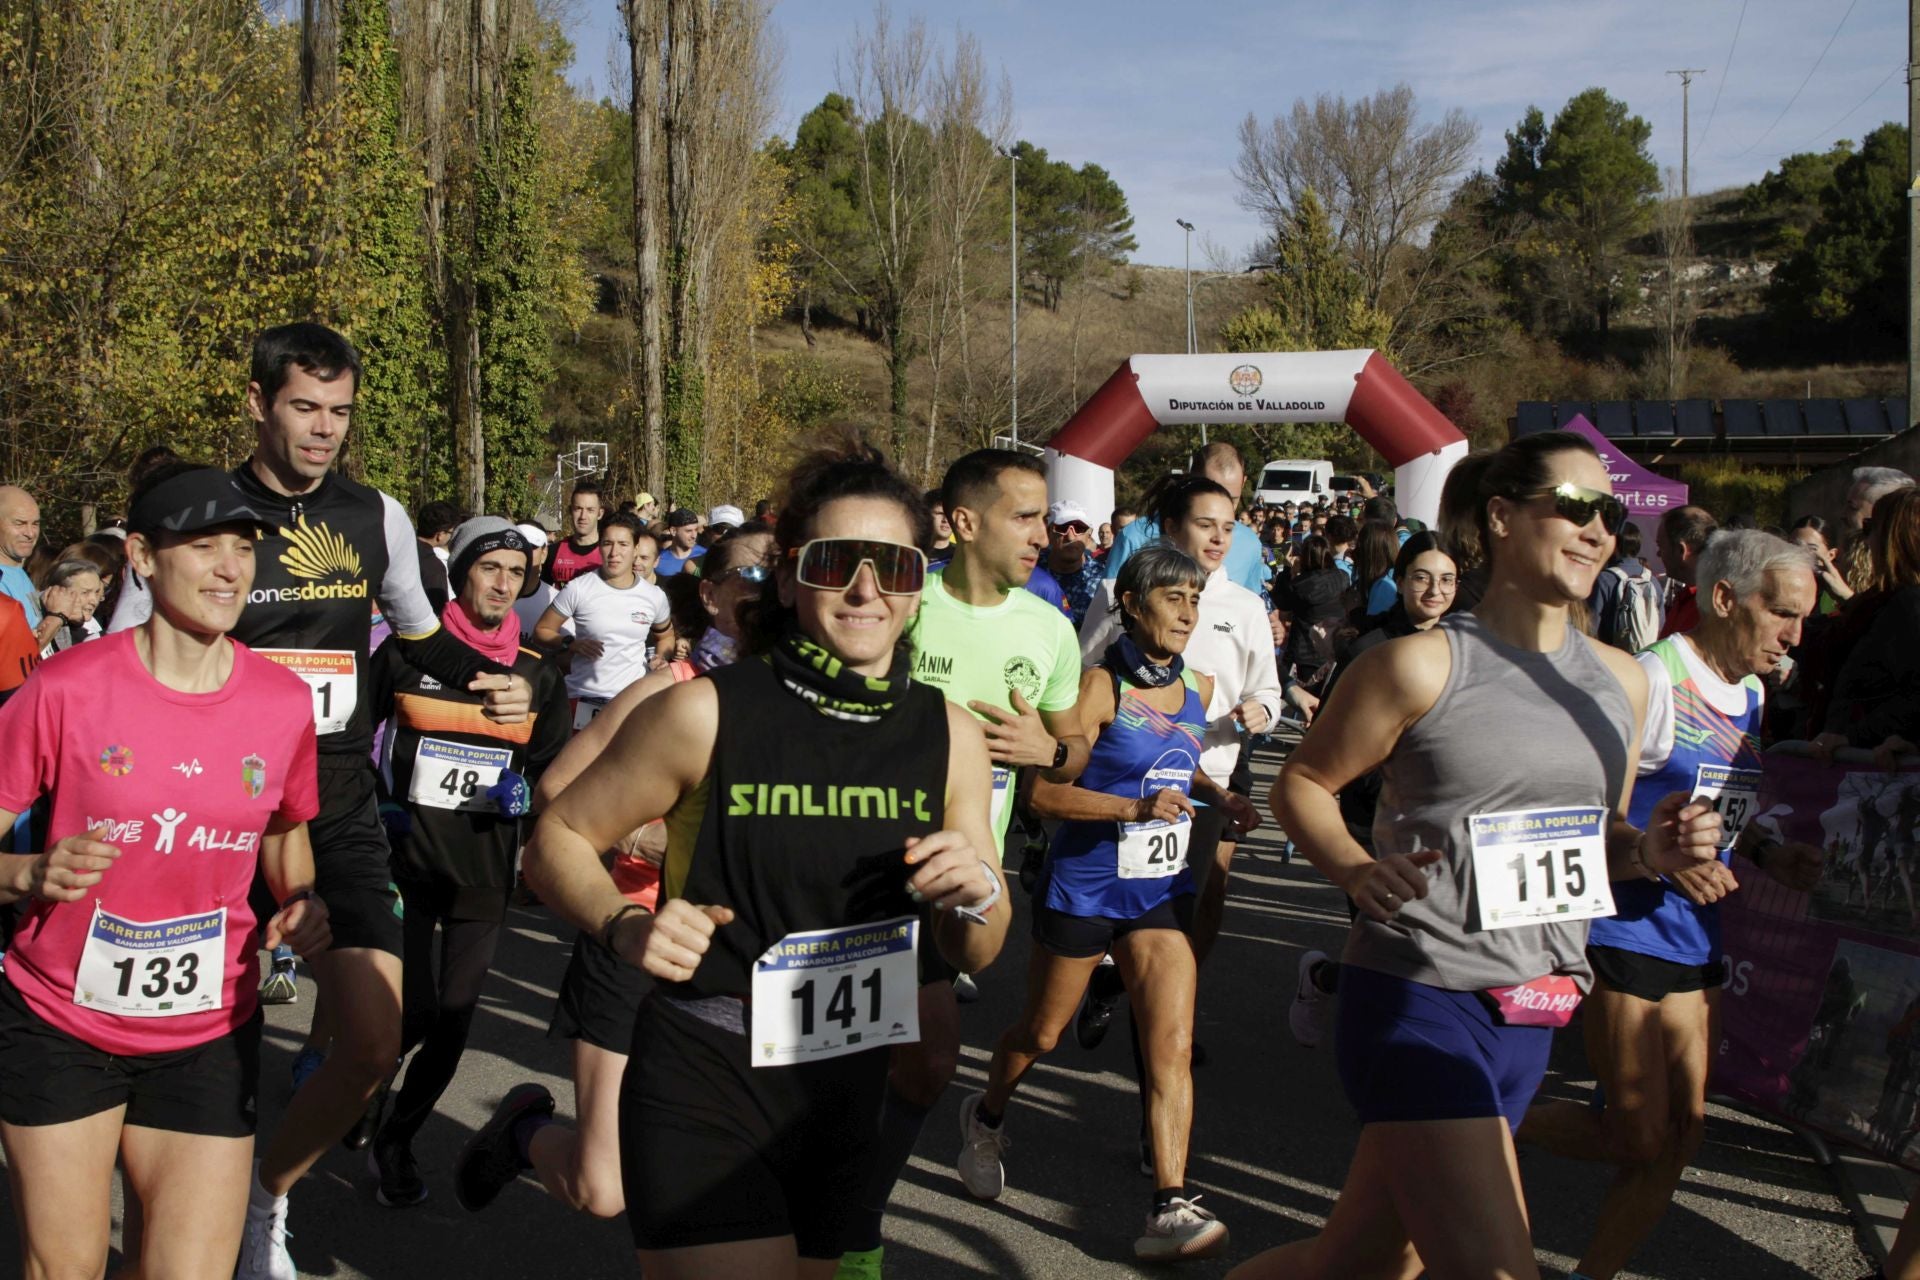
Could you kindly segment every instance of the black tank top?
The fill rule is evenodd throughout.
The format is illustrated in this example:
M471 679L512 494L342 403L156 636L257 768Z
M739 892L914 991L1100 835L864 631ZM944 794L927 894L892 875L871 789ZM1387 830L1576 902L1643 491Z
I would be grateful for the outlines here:
M787 934L919 915L926 916L906 895L905 840L942 829L950 746L944 698L936 688L914 682L877 722L857 722L824 714L787 689L765 660L750 659L706 673L718 695L718 731L699 830L680 883L667 885L670 896L733 908L735 920L720 928L692 981L658 986L663 993L682 999L749 995L754 961Z

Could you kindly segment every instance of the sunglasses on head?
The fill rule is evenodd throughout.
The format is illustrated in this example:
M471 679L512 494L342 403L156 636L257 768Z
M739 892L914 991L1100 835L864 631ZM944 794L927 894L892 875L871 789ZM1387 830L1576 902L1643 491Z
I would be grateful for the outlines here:
M1529 496L1529 500L1552 498L1555 514L1582 528L1598 516L1607 534L1616 534L1627 519L1628 512L1624 503L1613 495L1569 483L1563 483L1552 489Z
M918 547L878 540L857 538L819 538L787 552L789 558L797 562L797 579L800 585L820 590L844 591L851 587L863 565L871 567L879 591L886 595L908 595L918 593L923 587L928 559Z

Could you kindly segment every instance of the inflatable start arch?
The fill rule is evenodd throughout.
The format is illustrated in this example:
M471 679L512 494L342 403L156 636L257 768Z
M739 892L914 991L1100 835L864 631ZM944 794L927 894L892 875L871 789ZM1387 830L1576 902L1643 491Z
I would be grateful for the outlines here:
M1098 521L1114 508L1114 471L1157 427L1178 424L1232 425L1345 421L1394 466L1398 511L1431 524L1437 519L1441 487L1450 468L1467 450L1466 438L1375 350L1329 352L1132 356L1084 403L1046 445L1050 498L1076 500ZM1258 468L1266 459L1249 459L1249 467Z

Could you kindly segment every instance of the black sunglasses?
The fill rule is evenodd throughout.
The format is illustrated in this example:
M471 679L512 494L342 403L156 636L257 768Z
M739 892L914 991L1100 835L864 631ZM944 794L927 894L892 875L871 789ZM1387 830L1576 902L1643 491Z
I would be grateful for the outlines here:
M1550 497L1553 501L1555 514L1583 528L1598 515L1605 533L1616 534L1627 519L1628 511L1624 503L1613 495L1569 483L1563 483L1552 489L1528 496L1528 501Z

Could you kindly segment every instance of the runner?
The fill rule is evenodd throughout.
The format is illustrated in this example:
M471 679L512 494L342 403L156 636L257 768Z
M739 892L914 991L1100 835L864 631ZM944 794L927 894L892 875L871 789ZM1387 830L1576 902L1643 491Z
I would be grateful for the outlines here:
M601 542L602 536L601 521L607 513L602 484L590 477L576 483L570 495L568 515L569 535L554 545L542 569L542 579L557 590L564 587L576 577L600 567L602 562Z
M286 1249L286 1194L328 1146L351 1131L363 1146L372 1128L358 1123L400 1055L401 907L391 876L388 844L379 820L366 693L372 598L413 662L447 686L482 693L490 716L507 724L527 714L532 692L526 681L475 653L441 629L423 594L411 523L395 499L330 471L346 439L360 377L359 355L345 338L322 325L298 323L264 331L255 342L246 404L256 426L256 451L232 476L242 495L270 530L256 543L256 579L234 637L299 674L309 686L319 742L321 812L310 827L318 891L328 904L333 946L309 962L320 987L312 1039L334 1047L297 1091L261 1155L239 1270L243 1280L291 1280L298 1274ZM110 631L138 624L150 609L151 593L123 590Z
M540 1128L530 1143L528 1162L549 1193L570 1207L601 1217L618 1217L626 1207L621 1189L618 1126L620 1088L632 1042L634 1018L649 981L584 930L577 934L547 1036L572 1041L576 1127L555 1123ZM770 533L739 533L716 544L705 559L707 576L698 586L712 623L704 633L694 633L691 659L652 672L622 692L574 738L542 776L536 790L536 805L543 810L610 745L618 729L643 701L681 681L734 660L741 633L740 610L758 599L772 568L773 537ZM665 823L655 822L623 839L610 854L612 878L628 900L655 910L666 837ZM475 1142L464 1151L456 1186L484 1189L492 1185L472 1162L485 1160L485 1148ZM484 1208L492 1196L482 1196L470 1209Z
M1531 1107L1517 1137L1569 1157L1620 1164L1590 1243L1573 1275L1581 1280L1611 1280L1656 1225L1703 1138L1708 1071L1725 971L1716 901L1739 887L1729 867L1735 838L1759 867L1792 889L1809 890L1819 879L1822 853L1807 845L1765 844L1744 830L1759 797L1763 679L1774 672L1816 604L1818 591L1811 554L1766 532L1747 530L1715 533L1696 562L1702 620L1691 632L1658 641L1637 658L1650 687L1630 822L1644 827L1658 797L1678 790L1712 802L1724 821L1721 858L1669 876L1669 884L1637 878L1614 885L1616 915L1592 922L1587 952L1595 977L1581 1024L1603 1106L1543 1101Z
M648 1280L715 1276L830 1277L856 1230L888 1068L887 1047L919 1036L914 953L918 931L930 929L947 964L978 972L998 953L1011 914L989 846L990 763L975 719L910 678L910 652L899 644L923 586L929 520L918 495L870 449L812 454L797 467L780 507L778 593L752 614L747 659L659 694L628 719L608 751L544 813L528 851L528 874L549 905L657 979L638 1019L621 1101L622 1170L627 1210ZM659 916L625 899L599 862L599 852L644 821L668 815L673 833L693 828L695 839L671 842ZM505 1182L526 1165L528 1144L551 1115L544 1090L517 1089L481 1136Z
M127 1275L209 1277L229 1275L240 1247L252 1149L261 1029L254 969L261 925L248 900L257 865L278 907L267 912L264 935L311 955L328 945L327 910L313 895L313 866L305 824L317 811L314 732L306 687L287 671L227 638L252 588L258 513L219 469L178 464L152 473L130 507L129 561L149 585L150 617L131 630L54 656L0 711L0 830L44 794L52 798L46 851L0 856L0 901L26 904L0 983L0 1120L26 1276L104 1276L108 1263L116 1156L143 1228L129 1224L122 1251Z
M1523 436L1495 454L1480 476L1478 518L1492 576L1478 609L1362 655L1291 756L1273 788L1275 816L1321 871L1361 906L1341 967L1336 1064L1363 1126L1346 1184L1321 1233L1268 1252L1234 1271L1235 1280L1337 1276L1538 1276L1511 1135L1545 1072L1552 1025L1565 1023L1592 976L1583 955L1588 918L1612 913L1608 879L1673 872L1714 857L1721 823L1710 805L1679 792L1657 800L1644 832L1626 822L1647 682L1634 660L1569 626L1568 605L1586 599L1625 513L1591 444L1569 432ZM1337 793L1378 762L1384 775L1372 857L1346 832Z
M567 689L574 702L573 728L582 728L619 692L646 674L649 644L671 643L671 620L667 600L659 587L640 578L635 566L635 546L644 535L636 517L624 514L608 518L602 526L601 563L594 572L579 575L562 588L536 626L532 639L541 647L564 646L568 658ZM562 628L571 621L575 632L569 641Z
M1215 681L1201 764L1208 776L1229 787L1241 763L1242 741L1271 727L1280 712L1282 695L1265 601L1230 578L1224 564L1236 524L1232 494L1207 478L1188 475L1164 490L1153 514L1168 543L1188 553L1207 573L1198 629L1188 648L1187 662ZM1196 901L1191 927L1196 964L1203 966L1218 936L1224 912L1227 878L1239 837L1223 808L1211 805L1197 812L1188 857L1196 872ZM1112 580L1087 616L1080 638L1080 657L1087 666L1097 665L1119 634L1121 616ZM1101 1041L1122 988L1118 975L1106 970L1092 983L1077 1039L1089 1049Z
M1125 619L1121 635L1082 677L1076 716L1093 745L1087 765L1076 784L1036 782L1033 805L1040 816L1060 819L1037 894L1026 1010L1000 1037L989 1068L987 1089L962 1099L959 1174L971 1195L995 1200L1004 1188L1005 1111L1027 1070L1058 1042L1102 957L1114 951L1147 1045L1147 1109L1154 1140L1156 1189L1135 1253L1145 1261L1207 1257L1226 1248L1228 1229L1186 1194L1184 1175L1193 1107L1190 1055L1196 970L1189 936L1194 887L1184 848L1193 831L1193 793L1231 813L1243 831L1259 823L1252 806L1200 772L1201 740L1214 681L1186 667L1181 656L1196 626L1207 574L1189 555L1158 544L1135 552L1114 582Z
M951 562L931 578L908 632L915 651L913 677L968 707L983 721L994 768L990 826L994 862L1001 861L1017 788L1015 769L1036 769L1063 783L1077 777L1090 750L1075 715L1080 664L1066 616L1022 588L1047 542L1045 470L1038 457L985 448L956 459L943 478L942 499L954 537ZM960 1041L954 972L930 951L923 956L919 1041L895 1051L872 1174L864 1193L865 1225L841 1272L843 1277L878 1277L881 1267L884 1210L928 1116L957 1070Z
M371 708L384 725L381 764L395 875L405 903L402 1054L418 1049L368 1152L369 1171L377 1178L376 1198L388 1208L420 1204L429 1195L410 1146L457 1070L504 920L531 782L567 742L570 718L564 681L558 669L519 644L519 620L512 607L531 568L531 548L523 535L503 518L482 516L459 525L450 544L450 583L456 593L442 616L443 625L471 648L517 670L535 688L534 714L513 725L499 725L483 716L477 695L445 688L409 663L396 643L383 644L371 662Z

